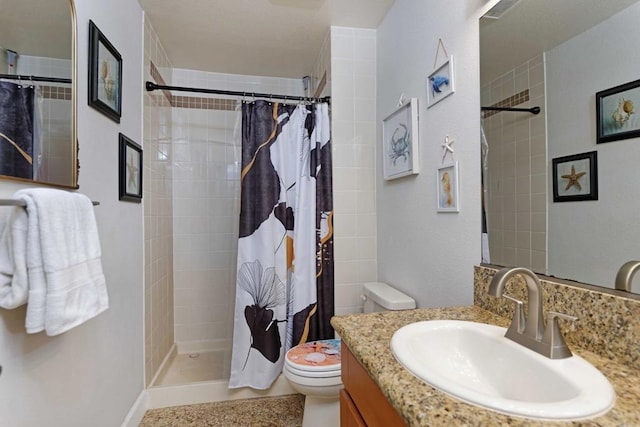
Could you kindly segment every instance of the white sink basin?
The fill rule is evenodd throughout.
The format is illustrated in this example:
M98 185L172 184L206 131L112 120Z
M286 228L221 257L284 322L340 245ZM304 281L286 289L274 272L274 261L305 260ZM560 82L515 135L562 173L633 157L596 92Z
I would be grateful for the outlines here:
M570 358L551 360L504 337L506 328L472 322L451 320L415 322L401 328L392 336L391 345L394 356L411 373L436 388L458 399L506 414L539 419L568 421L597 417L611 409L615 401L615 393L611 385L601 372L583 359L575 355Z

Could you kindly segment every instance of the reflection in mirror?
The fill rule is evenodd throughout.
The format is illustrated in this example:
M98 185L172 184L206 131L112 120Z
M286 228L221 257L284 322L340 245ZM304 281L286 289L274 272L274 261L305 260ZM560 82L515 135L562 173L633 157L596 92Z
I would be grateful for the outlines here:
M0 177L4 179L34 181L43 184L77 189L77 152L75 118L75 14L72 0L5 0L0 18Z
M637 216L640 200L640 169L637 164L640 154L640 139L636 138L596 144L596 92L637 80L640 66L636 40L640 37L640 3L636 0L563 0L521 0L496 19L482 18L480 23L481 91L482 106L523 107L541 106L541 114L483 111L483 218L487 220L483 236L483 262L498 265L527 267L539 273L605 287L613 288L617 270L627 261L638 258L640 235ZM553 202L551 167L552 159L597 151L598 200ZM640 282L632 285L632 291L640 294Z

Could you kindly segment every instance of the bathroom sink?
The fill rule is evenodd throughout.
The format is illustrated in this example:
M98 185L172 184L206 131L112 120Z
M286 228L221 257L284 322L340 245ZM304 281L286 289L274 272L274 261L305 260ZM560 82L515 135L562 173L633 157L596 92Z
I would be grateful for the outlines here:
M610 383L602 373L578 355L562 359L549 359L504 337L506 329L497 326L473 322L450 320L435 320L412 323L399 329L392 337L391 349L399 363L421 380L454 397L470 403L510 415L539 419L571 421L596 417L611 409L615 401L615 393Z

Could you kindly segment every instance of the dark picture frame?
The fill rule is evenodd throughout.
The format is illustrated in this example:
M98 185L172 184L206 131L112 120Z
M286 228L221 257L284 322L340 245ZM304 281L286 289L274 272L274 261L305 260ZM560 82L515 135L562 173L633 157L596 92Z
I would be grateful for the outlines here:
M640 137L640 117L635 107L640 108L640 80L637 80L605 90L596 93L596 106L597 144L619 140Z
M594 200L598 200L597 156L597 151L593 151L584 153L556 158L552 159L553 195L553 202L560 202Z
M88 101L89 105L96 109L106 116L120 124L121 113L122 89L122 59L120 54L93 22L89 20L89 80Z
M119 200L140 203L142 199L143 189L143 151L141 146L123 134L119 132Z

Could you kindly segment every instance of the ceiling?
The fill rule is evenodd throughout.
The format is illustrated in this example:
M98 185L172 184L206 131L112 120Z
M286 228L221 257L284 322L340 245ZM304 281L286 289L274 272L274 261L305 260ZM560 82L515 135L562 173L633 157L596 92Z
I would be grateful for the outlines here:
M155 30L173 66L179 68L237 74L299 78L310 73L331 25L362 28L376 28L395 0L163 0L138 0Z
M481 77L483 84L491 81L497 77L501 71L511 69L523 63L542 51L546 51L579 34L626 8L639 0L520 0L498 20L484 18L480 20ZM620 36L624 38L624 29L621 29Z
M71 9L69 0L46 0L46 4L41 0L0 0L0 7L3 12L0 16L0 49L9 49L24 55L71 59L72 45Z

